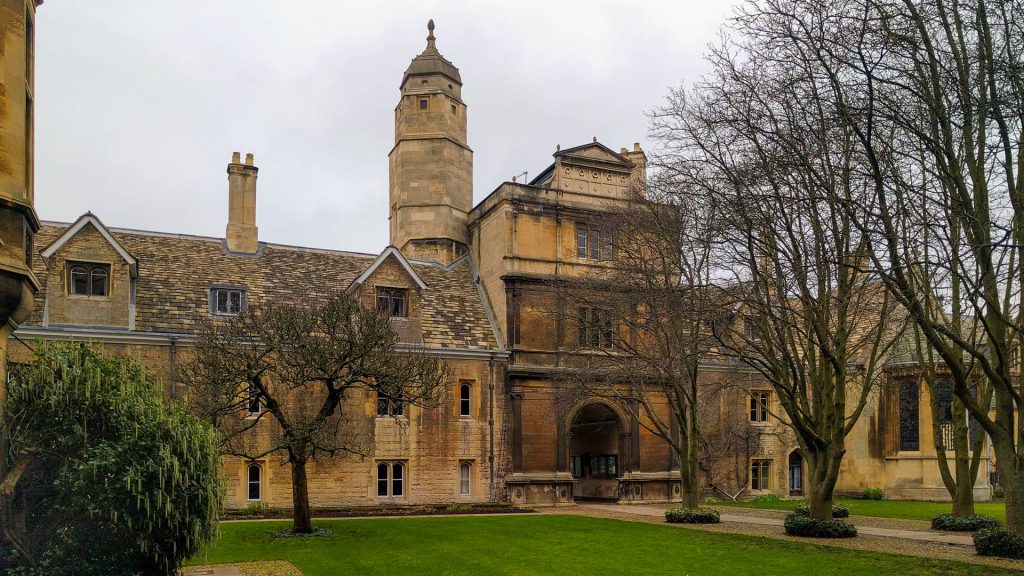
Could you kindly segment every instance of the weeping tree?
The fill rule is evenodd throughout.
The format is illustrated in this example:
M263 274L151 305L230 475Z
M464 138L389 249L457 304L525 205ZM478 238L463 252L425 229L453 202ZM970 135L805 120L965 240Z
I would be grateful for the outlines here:
M720 347L762 376L773 388L807 464L811 517L830 519L834 491L845 452L845 443L883 377L884 360L901 328L892 298L870 268L868 236L859 230L848 207L871 198L858 170L854 133L841 123L839 114L817 96L829 88L812 63L800 58L800 48L789 43L783 15L765 12L760 3L752 3L733 19L728 37L708 55L712 71L689 90L675 90L654 118L654 134L676 161L673 169L687 194L710 197L729 226L720 228L716 276L722 288L717 299L737 315L732 321L716 324Z
M713 206L701 202L707 199L675 193L673 179L653 177L643 192L623 203L607 206L599 217L603 242L597 249L607 252L605 265L572 282L559 282L560 314L577 328L577 345L568 349L575 355L586 350L585 361L566 373L572 382L570 393L607 398L624 408L647 431L667 443L680 469L683 506L693 508L699 506L701 486L700 398L710 387L721 386L717 381L701 379L701 364L712 359L713 335L709 324L719 303L711 301L710 281L712 248L718 222Z
M390 406L409 405L428 407L437 403L448 381L448 364L422 350L402 347L388 315L342 292L314 305L254 306L236 317L209 322L200 329L192 356L182 369L183 379L190 387L190 406L215 424L223 436L221 451L251 460L278 454L289 463L291 474L294 533L311 533L312 527L306 466L313 459L346 455L361 457L367 453L371 421L361 405L351 414L344 413L345 400L359 390Z
M161 384L131 359L106 357L86 345L66 344L39 344L30 363L19 366L11 377L2 430L7 446L5 474L0 480L0 551L0 567L17 568L17 574L62 575L115 574L175 574L180 564L214 539L221 502L217 435L211 426L186 413L181 405L164 402Z

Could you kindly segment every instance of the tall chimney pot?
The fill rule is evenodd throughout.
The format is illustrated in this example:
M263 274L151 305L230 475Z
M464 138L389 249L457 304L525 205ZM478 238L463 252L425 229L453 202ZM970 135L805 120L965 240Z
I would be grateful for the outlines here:
M227 168L229 187L229 216L226 231L226 245L229 252L244 254L255 254L258 250L258 229L255 222L256 212L256 185L258 170L253 164L254 156L250 153L246 155L245 164L241 164L239 152L232 154L232 161Z

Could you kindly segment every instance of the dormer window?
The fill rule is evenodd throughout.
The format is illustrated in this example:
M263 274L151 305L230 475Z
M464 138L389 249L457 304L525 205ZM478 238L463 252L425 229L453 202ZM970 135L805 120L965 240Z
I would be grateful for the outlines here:
M408 315L407 300L407 289L397 288L377 287L377 307L378 311L386 313L392 317L405 317Z
M210 290L210 314L231 316L240 314L246 308L246 289L239 287L215 287Z
M69 294L76 295L98 297L104 297L108 295L109 289L110 265L106 264L79 262L68 262L68 278Z

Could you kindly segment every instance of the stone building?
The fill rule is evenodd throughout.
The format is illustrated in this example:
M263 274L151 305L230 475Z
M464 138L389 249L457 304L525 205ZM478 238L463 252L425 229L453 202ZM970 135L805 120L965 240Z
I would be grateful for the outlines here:
M252 156L235 154L228 166L228 221L224 239L107 227L91 212L72 223L43 222L36 235L32 269L40 284L31 321L18 330L12 359L26 359L33 339L94 341L108 352L135 356L162 378L173 398L186 393L176 379L176 368L193 343L197 319L228 317L255 305L314 301L336 290L354 292L370 304L384 302L404 343L449 360L454 370L445 402L433 410L408 407L398 416L366 394L347 400L346 411L364 417L370 449L365 458L329 458L309 465L312 506L507 500L519 503L564 504L588 498L633 502L674 500L680 496L679 470L667 447L629 407L602 398L582 398L568 406L558 401L558 373L567 352L586 355L567 343L582 341L577 327L558 316L553 286L610 266L615 253L601 226L601 213L629 199L646 177L646 156L638 143L616 151L596 141L554 151L552 164L529 183L504 182L473 206L472 151L467 140L467 112L459 70L438 51L431 21L426 46L403 73L395 116L395 144L389 154L391 245L377 255L289 246L260 241L256 224L257 169ZM728 383L727 392L710 397L715 427L743 431L741 442L715 462L721 479L711 483L745 495L769 492L794 496L803 494L804 465L768 386L734 364L709 362L700 370L708 385ZM870 486L909 496L942 497L925 450L915 456L880 448L893 433L881 399L869 406L852 438L839 490L857 491ZM254 462L225 456L229 507L241 507L254 500L285 507L291 503L289 470L278 457Z

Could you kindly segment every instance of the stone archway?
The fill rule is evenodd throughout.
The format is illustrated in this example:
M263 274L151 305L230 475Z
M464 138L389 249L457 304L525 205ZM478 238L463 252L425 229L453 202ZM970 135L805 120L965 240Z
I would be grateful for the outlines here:
M571 422L569 436L570 469L575 481L573 495L575 500L619 500L619 478L622 474L625 449L625 438L623 422L615 410L603 402L592 402L581 407Z

